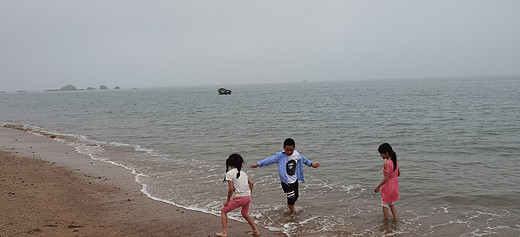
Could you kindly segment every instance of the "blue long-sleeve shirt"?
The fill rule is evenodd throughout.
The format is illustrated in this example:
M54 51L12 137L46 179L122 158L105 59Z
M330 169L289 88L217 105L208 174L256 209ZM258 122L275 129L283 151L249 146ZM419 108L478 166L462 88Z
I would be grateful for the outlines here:
M258 162L257 163L259 167L270 165L276 163L278 164L278 171L281 182L288 184L288 181L286 167L288 157L285 153L285 151L282 151L271 157L265 159ZM313 163L305 157L300 154L301 160L296 164L297 174L297 179L302 181L303 183L305 182L303 174L303 164L309 166Z

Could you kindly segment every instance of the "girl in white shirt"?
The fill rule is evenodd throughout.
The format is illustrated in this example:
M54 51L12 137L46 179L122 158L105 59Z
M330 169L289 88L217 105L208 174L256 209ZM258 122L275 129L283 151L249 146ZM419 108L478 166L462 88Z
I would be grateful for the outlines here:
M226 161L226 176L224 180L228 182L228 193L227 198L221 211L221 219L223 228L222 232L215 234L218 236L227 236L227 221L228 223L227 213L241 206L241 213L253 230L247 234L258 236L260 234L253 219L249 215L248 213L251 200L251 193L253 189L253 182L244 171L241 171L243 159L239 154L232 154ZM235 197L231 199L233 195Z

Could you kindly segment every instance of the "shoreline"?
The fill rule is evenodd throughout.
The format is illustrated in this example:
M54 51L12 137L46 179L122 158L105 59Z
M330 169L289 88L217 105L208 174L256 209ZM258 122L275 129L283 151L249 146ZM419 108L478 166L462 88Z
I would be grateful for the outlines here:
M221 231L220 217L214 215L186 209L147 197L141 190L143 186L135 181L135 175L125 168L92 159L86 155L79 154L72 146L56 141L52 137L45 134L34 134L19 128L0 127L0 183L3 191L0 200L4 204L0 209L3 213L10 213L0 218L0 235L13 236L39 235L44 236L212 236ZM229 219L228 228L229 236L250 236L245 233L251 229L247 223ZM261 236L285 236L280 232L276 232L260 227Z

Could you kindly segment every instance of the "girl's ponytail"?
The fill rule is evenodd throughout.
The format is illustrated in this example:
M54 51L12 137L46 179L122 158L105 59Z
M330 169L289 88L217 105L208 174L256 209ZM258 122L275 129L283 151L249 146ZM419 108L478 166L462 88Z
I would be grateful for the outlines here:
M397 164L397 160L396 153L392 150L390 154L391 156L392 161L394 165L394 171L396 170Z
M236 160L235 164L238 171L237 176L237 180L240 176L240 172L242 167L243 162L243 158L238 154L234 154L232 155L236 155Z
M242 166L241 162L239 166L237 166L238 173L237 171L237 178L236 176L237 180L240 176L240 173Z
M391 158L392 161L394 166L393 169L395 172L397 165L397 159L396 154L392 148L388 143L384 143L380 145L378 149L379 153L381 153L383 154L388 152L390 154Z
M230 163L230 159L229 157L226 161L226 175L229 170ZM224 183L226 180L226 176L223 181Z

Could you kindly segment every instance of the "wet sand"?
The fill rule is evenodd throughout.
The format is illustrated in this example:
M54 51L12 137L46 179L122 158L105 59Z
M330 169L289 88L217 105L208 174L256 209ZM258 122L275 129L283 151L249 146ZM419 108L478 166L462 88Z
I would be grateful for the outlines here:
M45 134L36 134L18 129L0 127L0 204L0 236L213 236L221 230L220 217L195 211L188 210L169 204L151 199L140 191L142 187L136 182L133 174L126 169L103 162L92 160L88 156L77 153L73 147L56 141ZM229 236L250 236L245 233L251 229L247 223L230 220L228 226ZM260 228L261 236L284 236L280 233Z

